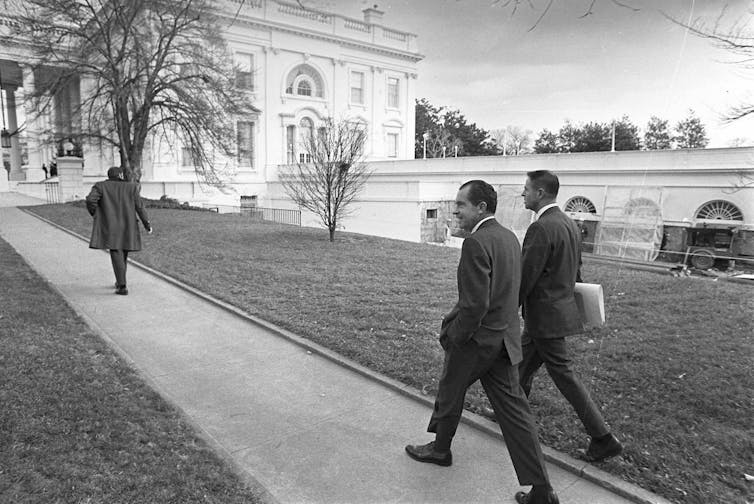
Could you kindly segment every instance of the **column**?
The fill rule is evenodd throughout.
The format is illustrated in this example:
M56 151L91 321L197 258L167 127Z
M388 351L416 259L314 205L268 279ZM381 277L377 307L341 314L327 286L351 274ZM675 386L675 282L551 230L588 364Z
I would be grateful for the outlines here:
M16 87L6 87L5 92L7 109L8 125L8 129L11 134L10 162L11 168L9 178L12 181L26 181L25 173L21 169L21 149L18 134L18 125L16 109L15 92Z
M32 104L33 100L24 100L26 121L25 136L27 144L28 154L28 160L25 170L25 179L28 181L38 181L44 179L44 173L41 167L45 161L43 161L39 136L39 119ZM32 93L34 88L34 73L31 67L25 65L22 66L23 82L23 88L26 94Z

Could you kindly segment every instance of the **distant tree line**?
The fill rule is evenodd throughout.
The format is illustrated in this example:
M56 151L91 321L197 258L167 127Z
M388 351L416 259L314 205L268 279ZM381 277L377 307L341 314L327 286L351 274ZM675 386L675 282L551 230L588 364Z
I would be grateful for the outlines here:
M649 150L703 148L709 144L705 126L693 111L689 110L688 116L671 127L669 120L652 116L641 135L639 127L626 116L612 122L592 122L575 124L567 120L558 131L542 130L535 139L532 131L513 126L487 131L470 122L459 110L441 106L434 106L426 98L416 100L415 158L425 158L497 155L520 155L532 153L556 153L604 151Z
M415 153L415 158L426 158L497 155L499 150L489 142L490 132L480 128L474 123L470 123L460 111L442 106L434 106L427 100L423 98L416 101L415 114L416 118Z
M544 128L534 143L533 152L538 153L555 153L609 151L613 149L617 151L632 150L649 150L703 148L709 144L705 126L692 110L689 115L678 123L670 130L669 121L654 116L650 118L642 137L637 126L625 114L620 120L606 123L592 122L576 125L567 120L557 133Z

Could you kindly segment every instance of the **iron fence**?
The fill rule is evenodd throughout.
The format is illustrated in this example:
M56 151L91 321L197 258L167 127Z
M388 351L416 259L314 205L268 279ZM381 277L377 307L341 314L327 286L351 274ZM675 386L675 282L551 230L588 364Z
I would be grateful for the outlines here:
M59 183L56 181L52 182L44 182L46 200L48 204L56 203L60 203Z
M301 210L257 207L243 208L242 206L240 214L248 216L253 220L263 221L300 226L301 224Z
M207 204L204 208L220 213L234 213L257 222L267 222L291 225L301 226L301 211L292 209L271 208L259 207L249 207L222 205L215 205Z

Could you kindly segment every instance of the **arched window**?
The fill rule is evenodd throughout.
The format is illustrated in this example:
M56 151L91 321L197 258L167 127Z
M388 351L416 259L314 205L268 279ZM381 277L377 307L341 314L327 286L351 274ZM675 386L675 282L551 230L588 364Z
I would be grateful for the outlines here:
M314 125L312 120L308 117L304 117L300 120L298 129L299 141L299 163L307 163L311 162L311 154L308 150L308 145L310 144L311 138L314 132Z
M585 197L581 196L577 196L568 200L565 205L564 209L566 212L583 213L589 213L594 214L596 213L596 209L594 205L590 200Z
M627 215L643 218L650 217L657 217L661 215L661 211L656 202L650 199L641 197L628 201L624 208L624 214Z
M312 96L312 88L311 83L307 80L302 79L298 83L297 88L297 92L296 94L304 96Z
M306 64L302 64L294 68L288 75L286 79L286 94L293 95L322 98L324 97L324 87L322 78L314 68Z
M737 206L725 200L714 200L704 204L696 213L696 218L700 219L719 220L732 220L743 221L743 214Z

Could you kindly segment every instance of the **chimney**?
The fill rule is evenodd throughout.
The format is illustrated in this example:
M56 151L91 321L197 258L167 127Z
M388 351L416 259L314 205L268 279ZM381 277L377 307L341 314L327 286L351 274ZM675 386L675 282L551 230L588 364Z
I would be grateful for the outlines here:
M381 24L384 12L379 10L376 3L373 7L369 8L363 9L364 19L365 24Z

